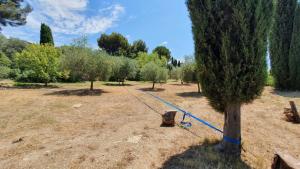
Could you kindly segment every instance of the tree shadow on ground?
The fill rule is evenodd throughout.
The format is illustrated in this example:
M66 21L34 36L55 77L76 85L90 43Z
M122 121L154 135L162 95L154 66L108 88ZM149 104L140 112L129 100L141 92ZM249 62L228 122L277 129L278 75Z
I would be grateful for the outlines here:
M300 91L283 91L275 90L275 89L270 93L277 95L289 98L300 98Z
M18 83L14 84L13 86L5 85L0 85L0 88L5 89L52 89L59 88L59 86L54 85L50 85L46 86L41 84L31 84L23 83L25 84L21 83L20 84Z
M146 92L161 92L166 90L167 89L161 88L153 88L155 89L149 88L142 88L138 89L138 90Z
M175 95L182 97L188 97L199 98L203 97L203 94L202 93L194 92L181 92L183 93L178 93Z
M123 84L115 83L106 83L103 85L108 86L134 86L131 84L126 84L126 83L122 85Z
M230 168L231 169L248 169L252 168L238 157L233 157L220 153L215 150L214 151L214 146L219 142L217 141L210 141L206 139L203 144L189 147L189 149L184 152L180 154L175 155L171 157L164 163L162 168L160 169L213 169L217 168L224 169Z
M104 93L109 93L107 92L106 92L101 89L96 89L92 90L88 89L79 89L75 90L65 90L55 91L50 93L46 93L45 95L49 95L66 96L99 96L103 94Z
M185 84L187 83L183 84L179 83L181 84L171 84L169 85L178 86L191 86L191 84Z

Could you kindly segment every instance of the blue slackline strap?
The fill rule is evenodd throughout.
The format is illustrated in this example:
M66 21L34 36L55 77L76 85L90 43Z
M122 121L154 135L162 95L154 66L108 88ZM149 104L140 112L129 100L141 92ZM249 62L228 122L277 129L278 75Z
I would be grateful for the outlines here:
M158 96L152 94L147 92L144 92L150 95L158 100L162 102L166 105L172 108L173 108L178 111L184 113L184 115L187 115L196 120L200 122L214 130L223 134L223 131L214 126L208 122L195 116L191 113L184 110L176 106L171 103L166 101ZM224 140L231 143L236 144L241 144L240 140L239 140L225 136L223 136Z

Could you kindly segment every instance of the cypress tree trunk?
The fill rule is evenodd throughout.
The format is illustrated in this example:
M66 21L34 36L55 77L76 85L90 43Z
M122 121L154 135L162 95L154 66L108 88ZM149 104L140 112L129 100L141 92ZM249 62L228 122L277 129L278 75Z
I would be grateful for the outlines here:
M93 88L93 82L95 81L91 81L90 89L92 92Z
M241 140L241 105L239 104L231 104L227 106L226 105L226 110L224 114L224 122L225 120L224 128L223 132L224 132L222 141L217 147L220 151L231 154L235 154L240 155L241 151L241 145L231 143L225 140L224 136L225 137L237 140Z

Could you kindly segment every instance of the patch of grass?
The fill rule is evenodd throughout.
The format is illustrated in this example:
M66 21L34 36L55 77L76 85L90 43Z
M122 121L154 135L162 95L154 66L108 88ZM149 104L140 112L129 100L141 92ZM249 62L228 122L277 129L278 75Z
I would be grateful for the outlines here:
M274 87L274 82L275 84L274 80L274 77L273 76L269 74L267 78L266 86L270 86Z

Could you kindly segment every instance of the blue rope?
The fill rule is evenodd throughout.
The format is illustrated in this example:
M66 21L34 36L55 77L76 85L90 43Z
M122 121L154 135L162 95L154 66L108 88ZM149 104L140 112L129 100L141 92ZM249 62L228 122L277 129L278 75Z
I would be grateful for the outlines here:
M146 92L148 94L162 102L166 105L172 108L173 108L178 111L184 113L184 115L187 115L196 120L200 122L214 130L223 134L223 131L214 126L208 122L195 116L191 113L184 110L168 102L157 96L150 93ZM225 136L223 136L224 140L231 143L240 145L241 144L240 140L239 140Z

